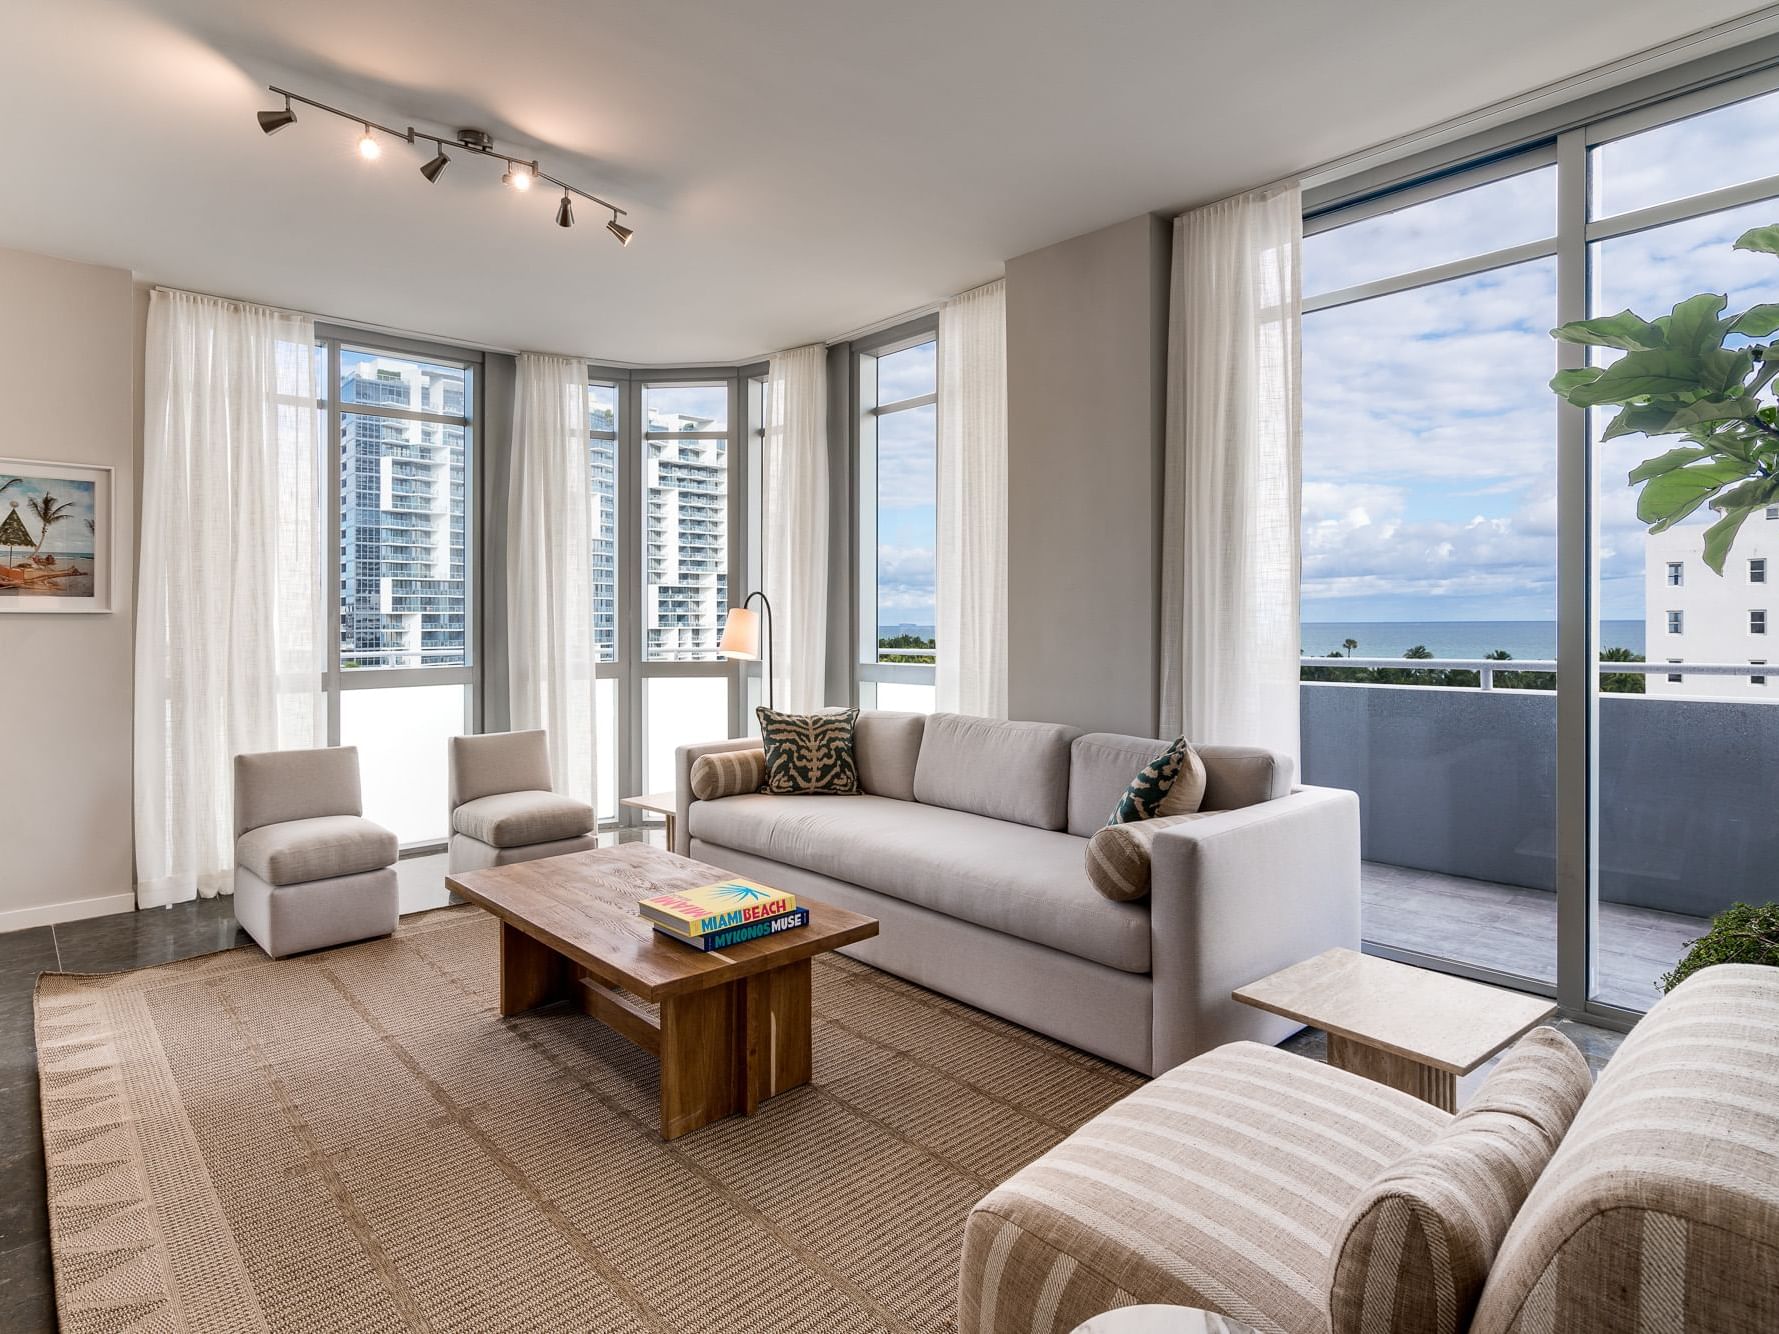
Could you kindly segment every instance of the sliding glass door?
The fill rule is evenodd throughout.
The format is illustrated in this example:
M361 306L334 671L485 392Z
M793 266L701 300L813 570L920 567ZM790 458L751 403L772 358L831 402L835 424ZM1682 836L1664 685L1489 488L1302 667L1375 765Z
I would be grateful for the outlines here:
M1608 429L1611 409L1583 414L1546 387L1553 371L1611 362L1624 353L1551 340L1553 326L1628 310L1652 319L1698 293L1721 295L1729 313L1779 301L1779 257L1734 247L1748 229L1779 224L1779 181L1747 147L1779 129L1779 75L1765 74L1640 109L1460 171L1337 207L1307 219L1304 252L1303 758L1305 779L1361 792L1365 862L1362 931L1368 950L1556 996L1569 1008L1626 1021L1658 998L1661 980L1714 913L1735 901L1769 902L1779 830L1770 813L1779 764L1779 687L1768 686L1779 557L1779 494L1709 554L1704 533L1720 514L1673 497L1678 478L1649 486L1681 439Z

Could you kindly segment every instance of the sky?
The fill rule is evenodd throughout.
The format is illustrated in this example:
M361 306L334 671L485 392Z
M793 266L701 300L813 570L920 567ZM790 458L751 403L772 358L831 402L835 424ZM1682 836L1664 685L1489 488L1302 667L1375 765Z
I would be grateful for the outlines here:
M1555 259L1545 259L1306 315L1304 322L1303 617L1312 621L1547 619L1555 618L1555 398L1546 385L1555 368ZM1309 296L1550 236L1554 230L1555 168L1540 169L1305 239L1305 293ZM1779 298L1779 258L1732 251L1733 240L1749 227L1779 222L1778 200L1596 243L1590 257L1593 314L1609 314L1628 307L1650 318L1701 290L1725 292L1732 310ZM1594 215L1611 216L1740 182L1770 172L1770 158L1753 148L1779 134L1779 93L1601 146L1592 160ZM1600 451L1601 617L1643 617L1643 527L1635 518L1636 492L1624 482L1629 468L1670 446L1635 436L1607 443Z
M934 624L936 513L936 410L930 405L878 416L878 529L878 625ZM930 341L877 359L877 403L888 404L934 393L936 388L935 343Z
M94 519L94 485L91 481L19 477L19 484L8 486L0 494L0 523L16 507L27 531L34 541L41 537L42 526L31 507L31 502L40 499L46 492L54 494L58 510L63 503L71 502L66 518L53 525L41 548L45 554L91 554L94 549L94 534L89 522ZM0 486L13 475L0 471ZM15 548L10 554L16 559L22 551ZM7 549L0 547L0 559L7 555Z

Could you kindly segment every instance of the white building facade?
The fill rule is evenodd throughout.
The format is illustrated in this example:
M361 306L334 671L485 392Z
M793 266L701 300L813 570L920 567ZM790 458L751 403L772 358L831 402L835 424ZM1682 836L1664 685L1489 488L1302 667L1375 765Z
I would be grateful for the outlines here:
M1702 525L1688 523L1646 538L1645 556L1646 656L1650 663L1668 663L1672 671L1648 675L1645 690L1654 695L1747 699L1779 698L1779 682L1759 671L1743 675L1702 675L1685 671L1687 664L1774 665L1779 675L1779 597L1774 594L1779 575L1779 505L1752 516L1744 525L1719 575L1703 563Z

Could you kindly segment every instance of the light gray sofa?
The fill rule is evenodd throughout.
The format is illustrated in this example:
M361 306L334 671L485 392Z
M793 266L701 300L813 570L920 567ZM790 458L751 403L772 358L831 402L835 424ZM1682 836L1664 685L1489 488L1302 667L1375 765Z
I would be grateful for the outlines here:
M699 802L690 793L691 766L704 754L760 747L754 738L679 748L675 851L783 889L868 914L882 922L881 934L846 951L865 962L1136 1070L1155 1075L1220 1044L1245 1039L1274 1044L1299 1026L1231 1000L1232 989L1331 947L1359 945L1359 828L1357 798L1348 791L1293 786L1292 762L1267 750L1200 746L1207 773L1205 814L1164 831L1154 841L1152 892L1134 903L1108 901L1088 883L1084 851L1131 780L1167 743L1043 723L863 711L856 732L860 796L739 795Z

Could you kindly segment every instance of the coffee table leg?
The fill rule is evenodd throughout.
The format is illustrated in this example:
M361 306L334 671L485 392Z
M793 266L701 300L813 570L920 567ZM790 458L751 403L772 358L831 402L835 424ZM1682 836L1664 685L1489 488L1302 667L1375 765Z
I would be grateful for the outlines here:
M1410 1094L1446 1111L1456 1112L1456 1077L1453 1073L1425 1065L1388 1051L1330 1033L1327 1050L1329 1064Z
M572 963L529 935L502 920L500 928L500 1015L509 1016L543 1005L572 994L575 978Z
M743 1111L751 1116L761 1102L810 1081L812 1076L811 987L811 961L807 959L746 979L746 1085L743 1101Z
M745 1066L742 1035L746 980L666 998L660 1005L660 1135L669 1141L742 1110Z

